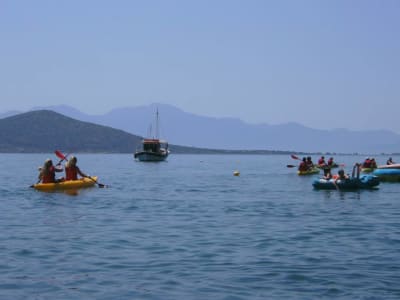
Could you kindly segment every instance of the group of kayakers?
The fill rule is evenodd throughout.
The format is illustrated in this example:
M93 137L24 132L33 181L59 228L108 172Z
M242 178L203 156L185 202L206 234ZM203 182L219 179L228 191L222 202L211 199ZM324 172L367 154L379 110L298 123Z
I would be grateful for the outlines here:
M306 172L311 170L316 167L324 170L324 177L328 178L332 177L331 169L339 166L334 161L333 157L330 157L326 162L324 156L321 156L318 160L317 164L312 163L312 159L309 155L308 157L303 157L297 169L301 172ZM374 157L367 157L363 162L358 164L363 170L369 169L373 169L377 168L377 163ZM393 157L389 157L386 163L387 165L391 165L395 164L392 158ZM295 159L300 159L295 156L291 157ZM339 176L342 174L338 174Z
M303 157L301 163L299 165L298 170L301 171L307 171L313 168L314 166L314 162L313 164L312 160L310 156L306 157Z
M373 169L377 168L377 164L375 158L366 157L366 158L363 162L361 166L363 168L369 168Z
M45 183L54 183L64 181L74 180L78 180L78 175L85 177L90 177L82 172L77 165L77 158L72 155L65 165L65 177L60 178L56 180L56 172L63 172L63 167L62 169L61 162L54 166L51 159L47 159L42 167L39 168L39 173L38 178L40 182Z
M302 161L299 166L298 169L300 171L306 171L311 169L315 167L315 165L312 161L312 159L309 155L308 157L303 157ZM330 157L326 163L325 158L324 156L321 156L318 161L316 166L320 168L328 167L326 168L332 167L335 165L333 157Z
M366 158L362 164L362 168L367 168L376 169L378 167L376 162L375 158L371 157L366 157ZM395 164L395 163L392 158L393 157L389 157L387 161L386 160L386 165L391 165Z

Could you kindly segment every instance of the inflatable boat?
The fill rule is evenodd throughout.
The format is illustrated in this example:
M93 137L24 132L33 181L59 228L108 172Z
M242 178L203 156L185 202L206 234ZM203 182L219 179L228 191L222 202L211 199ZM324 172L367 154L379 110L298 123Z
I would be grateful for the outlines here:
M368 189L372 189L378 186L380 182L378 177L373 175L363 175L358 178L354 177L342 180L333 178L331 179L325 179L323 178L315 179L312 184L315 189L336 190L334 189L343 190L351 190Z
M360 164L354 164L351 177L344 179L339 179L337 175L333 176L334 177L330 179L322 178L318 178L314 180L312 184L315 189L335 190L351 190L368 189L372 189L377 188L380 182L379 178L377 176L368 174L369 175L360 175L361 168Z
M378 177L381 181L392 182L400 182L400 168L390 168L390 166L386 167L388 168L379 168L374 170L372 174Z

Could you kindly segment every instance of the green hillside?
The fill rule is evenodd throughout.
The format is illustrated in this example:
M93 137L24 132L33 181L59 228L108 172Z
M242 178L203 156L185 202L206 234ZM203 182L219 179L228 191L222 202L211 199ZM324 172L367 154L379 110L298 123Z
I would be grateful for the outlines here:
M39 111L33 111L5 118L0 120L0 152L27 152L31 153L40 152L51 152L55 149L64 149L71 152L87 152L126 153L133 153L136 148L140 143L141 137L130 134L123 131L100 125L79 121L48 110L41 110Z

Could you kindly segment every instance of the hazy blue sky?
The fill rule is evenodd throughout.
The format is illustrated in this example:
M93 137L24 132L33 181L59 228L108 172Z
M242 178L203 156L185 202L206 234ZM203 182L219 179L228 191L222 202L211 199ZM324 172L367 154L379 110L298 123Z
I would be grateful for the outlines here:
M352 129L385 128L400 132L399 112L400 100L400 0L358 0L272 1L264 0L132 1L73 1L36 1L0 0L0 95L2 112L15 109L25 110L35 106L67 104L90 114L104 113L115 107L144 105L154 102L168 103L189 112L210 116L225 116L238 117L247 122L277 124L292 121L316 128L332 128L343 127Z

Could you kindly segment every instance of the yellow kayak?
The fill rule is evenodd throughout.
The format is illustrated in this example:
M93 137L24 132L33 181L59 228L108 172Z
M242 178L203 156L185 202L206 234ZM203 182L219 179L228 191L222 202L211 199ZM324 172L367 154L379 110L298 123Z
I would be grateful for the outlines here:
M369 173L373 172L376 168L361 168L361 172L365 173Z
M314 167L306 171L298 171L297 174L300 175L307 175L318 174L320 171L320 169L316 167Z
M62 190L77 189L81 188L90 187L97 183L97 176L91 176L91 178L81 178L77 180L63 181L55 183L42 183L34 184L32 187L38 190L45 191Z

